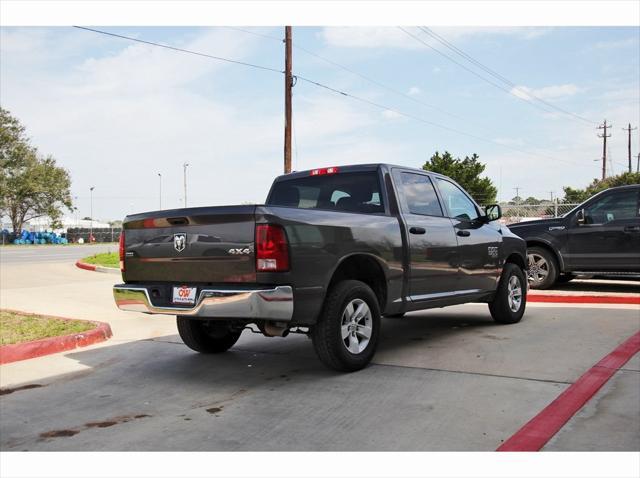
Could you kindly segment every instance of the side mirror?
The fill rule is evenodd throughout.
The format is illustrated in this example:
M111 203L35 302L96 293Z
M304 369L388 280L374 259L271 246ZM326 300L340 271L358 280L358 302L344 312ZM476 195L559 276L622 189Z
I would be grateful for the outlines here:
M585 223L585 216L584 209L581 209L577 211L576 215L577 223L580 225L584 225Z
M496 204L492 204L485 207L485 215L487 219L485 219L489 222L497 220L501 218L502 216L502 210L500 205Z

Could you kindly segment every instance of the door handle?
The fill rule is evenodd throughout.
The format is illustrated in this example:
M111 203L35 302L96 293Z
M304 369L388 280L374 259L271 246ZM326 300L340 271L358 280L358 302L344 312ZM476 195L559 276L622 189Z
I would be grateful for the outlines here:
M624 228L624 232L640 232L640 226L625 226Z
M421 227L411 227L408 231L412 234L424 234L426 233L426 229Z
M458 236L464 237L468 237L470 236L470 232L467 230L458 230L457 233Z

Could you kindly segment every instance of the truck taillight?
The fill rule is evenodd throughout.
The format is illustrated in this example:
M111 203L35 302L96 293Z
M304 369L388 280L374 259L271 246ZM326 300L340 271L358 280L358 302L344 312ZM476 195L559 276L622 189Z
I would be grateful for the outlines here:
M256 238L255 242L256 258L256 268L258 272L281 272L289 270L289 258L288 243L285 231L281 226L265 224L260 224L256 226Z
M310 171L310 175L313 176L332 174L335 174L339 172L339 168L337 167L329 167L327 168L322 168L314 169Z
M120 269L123 273L125 270L125 264L124 260L125 256L125 237L124 228L121 232L119 240L119 255Z

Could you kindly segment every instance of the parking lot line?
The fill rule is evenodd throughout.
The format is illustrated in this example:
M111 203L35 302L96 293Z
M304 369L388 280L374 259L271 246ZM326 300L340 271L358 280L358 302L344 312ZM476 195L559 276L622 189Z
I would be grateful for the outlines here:
M496 451L539 451L565 424L569 419L581 409L610 378L632 357L640 351L640 331L638 331L601 360L585 373L573 384L562 393L550 404L521 428L500 446Z

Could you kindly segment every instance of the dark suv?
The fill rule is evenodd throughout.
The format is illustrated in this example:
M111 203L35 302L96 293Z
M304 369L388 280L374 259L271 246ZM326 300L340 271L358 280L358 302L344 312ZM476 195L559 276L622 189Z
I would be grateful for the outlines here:
M528 275L531 288L546 289L551 287L557 282L566 282L572 279L579 273L594 275L640 275L640 184L611 188L600 192L561 217L527 222L509 225L509 230L526 240L528 251Z

